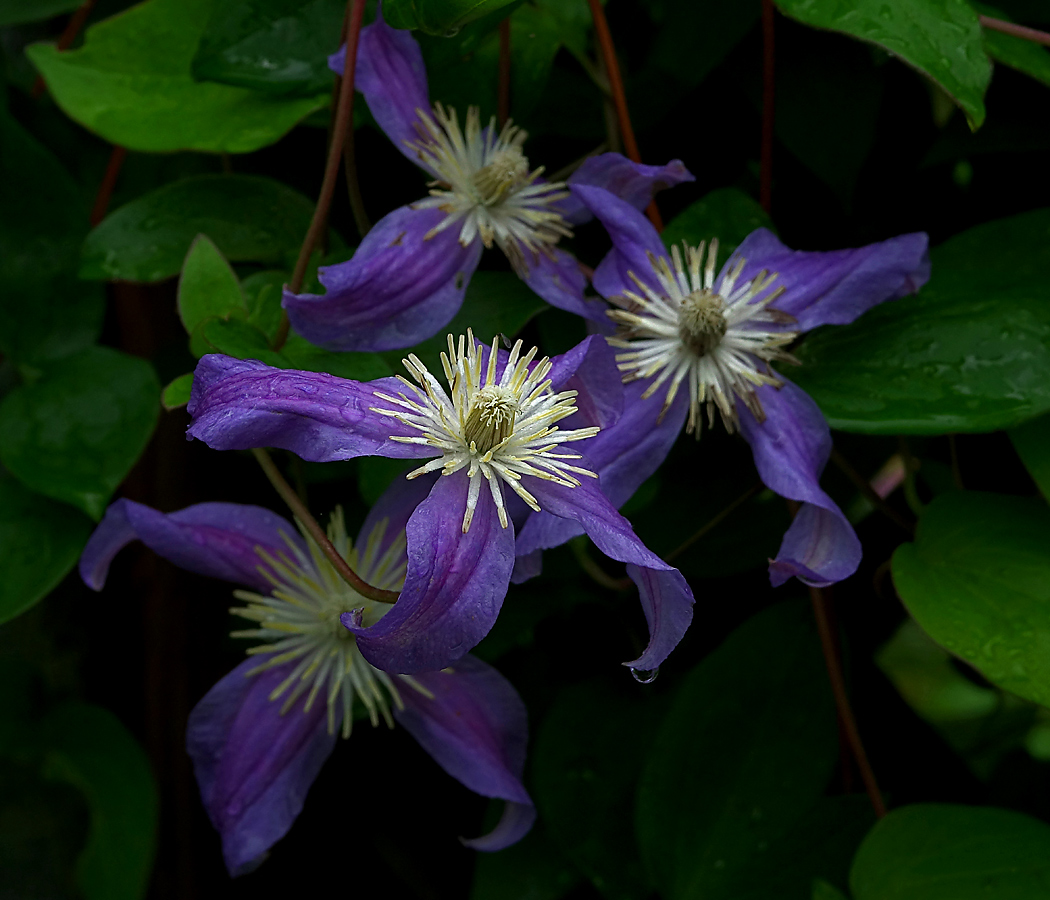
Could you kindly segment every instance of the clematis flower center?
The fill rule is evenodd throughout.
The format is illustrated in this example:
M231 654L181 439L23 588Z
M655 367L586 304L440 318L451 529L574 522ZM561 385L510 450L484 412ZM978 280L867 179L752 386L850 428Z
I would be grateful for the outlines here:
M263 641L247 652L265 657L250 675L278 666L294 663L288 676L270 695L270 701L282 701L281 714L287 713L303 698L303 713L309 712L317 702L326 703L329 733L333 733L341 719L343 737L350 736L355 700L363 705L374 727L381 718L392 728L391 704L398 709L404 707L399 691L406 687L427 693L409 676L392 675L372 667L359 652L355 637L340 622L341 613L363 608L363 622L370 626L393 607L363 598L347 585L307 532L303 531L307 552L286 538L289 551L276 559L261 549L256 549L265 566L259 568L274 586L270 596L238 589L233 595L248 605L230 610L234 614L257 623L257 627L233 632L232 636ZM341 508L334 510L328 530L330 540L354 569L376 586L398 591L404 583L406 569L405 538L403 534L383 546L387 520L381 521L369 535L363 553L351 546Z
M677 246L672 248L672 261L649 254L651 269L644 281L634 272L628 273L638 289L609 299L620 308L607 313L622 327L611 342L625 351L616 357L625 381L653 378L642 395L644 400L666 387L661 417L668 411L683 384L690 397L687 431L700 435L701 410L706 408L709 428L717 411L730 433L738 428L738 399L761 422L765 417L756 389L764 384L778 387L784 384L768 364L774 360L798 363L784 348L799 335L782 327L796 320L770 306L783 291L783 287L772 287L778 276L762 271L744 283L740 281L746 262L742 259L716 279L717 241L713 240L705 257L705 244L694 248L684 244L684 259Z
M575 391L554 392L547 377L552 365L547 357L533 363L538 351L534 347L522 356L520 339L502 359L497 338L486 354L470 330L456 342L448 335L448 353L440 354L449 393L414 354L403 362L416 383L399 376L407 391L393 395L376 392L375 396L395 408L371 408L374 413L389 416L420 432L418 437L395 435L390 440L433 448L436 458L408 474L409 479L438 469L447 477L465 468L470 482L461 531L467 532L478 504L482 483L487 483L502 527L508 527L502 484L508 486L535 511L542 509L521 479L526 475L574 488L581 484L575 475L598 477L590 471L567 462L581 456L557 451L560 444L592 437L600 431L596 426L564 431L556 423L576 412Z
M430 197L412 205L418 209L435 208L445 212L445 218L425 235L426 240L449 228L459 226L459 244L467 246L479 238L487 249L497 244L520 274L526 274L531 260L539 253L552 254L551 247L563 237L573 236L557 205L570 195L562 182L549 183L539 180L544 168L532 169L521 149L527 134L509 121L498 132L494 118L482 129L478 107L470 107L462 129L455 112L437 104L432 112L418 110L420 139L409 143L421 165L437 177L431 184Z

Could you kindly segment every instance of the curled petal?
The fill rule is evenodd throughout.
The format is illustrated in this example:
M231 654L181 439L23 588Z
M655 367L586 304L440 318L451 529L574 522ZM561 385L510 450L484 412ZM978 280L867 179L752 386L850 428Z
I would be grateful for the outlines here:
M404 708L395 712L396 718L447 773L478 794L508 801L503 819L490 835L463 843L481 850L497 850L515 842L527 832L535 817L533 804L522 783L528 732L526 709L516 691L496 670L467 654L449 668L415 675L415 680L433 695L432 699L416 691L402 690Z
M483 484L469 532L463 534L462 525L470 483L465 470L439 478L427 499L416 508L407 525L408 570L404 587L394 607L371 627L362 626L359 611L342 615L343 624L357 636L359 650L373 665L386 671L410 674L439 669L452 664L477 644L491 628L504 600L514 562L514 524L502 528L488 487Z
M285 835L302 808L308 790L334 746L336 735L328 733L326 704L316 703L307 714L299 703L282 716L281 701L270 701L269 694L288 676L292 663L251 676L246 673L259 663L254 659L245 661L217 683L191 712L187 726L187 744L205 808L212 822L221 835L224 859L232 876L252 870L275 842Z
M284 293L283 302L293 328L310 342L334 351L378 351L408 347L438 332L460 310L467 285L480 259L482 248L480 238L461 246L458 227L448 228L428 238L428 233L444 220L446 214L438 209L415 209L406 205L386 215L367 235L349 261L320 269L318 276L327 293L323 295Z
M821 252L795 251L789 249L766 229L758 229L746 238L723 268L724 273L741 258L747 260L740 281L749 280L762 270L778 273L774 285L783 288L783 293L774 303L775 308L795 318L798 322L785 326L793 331L807 331L820 325L849 323L873 306L918 290L929 278L928 236L924 233L905 234L858 248Z
M602 336L592 335L582 341L568 352L552 358L550 376L552 391L574 390L578 392L574 402L579 410L575 415L559 424L566 429L594 426L608 428L619 419L624 407L624 392L613 349Z
M623 664L639 671L652 670L658 667L678 644L691 623L694 599L689 585L678 570L659 571L628 564L627 573L639 590L639 596L649 629L650 639L647 647L639 658Z
M187 408L193 418L187 434L218 450L276 447L289 450L307 460L321 462L349 459L360 455L377 455L395 458L416 458L436 455L430 448L393 441L392 436L418 437L419 432L392 417L373 412L373 408L395 409L393 404L376 396L377 392L394 396L407 389L393 376L364 383L315 372L274 368L254 360L241 360L214 354L202 357L196 369L191 399Z
M135 539L139 539L159 555L183 569L269 592L272 586L263 573L265 565L256 548L272 556L289 555L288 541L305 550L305 546L296 528L281 516L257 506L216 502L198 504L168 515L133 501L121 499L111 505L85 547L79 563L79 572L87 585L97 591L104 587L110 563L119 550Z
M599 299L585 296L587 281L574 256L558 248L552 248L553 258L543 253L533 254L524 281L538 295L553 306L581 316L596 323L606 333L612 333L614 326L606 314L607 305Z
M830 455L831 441L828 426L816 403L797 386L787 381L779 390L766 386L757 389L766 416L761 424L739 403L741 433L750 445L761 480L775 492L802 504L782 543L776 559L770 563L770 580L775 587L794 576L811 586L825 586L846 578L858 568L862 553L860 542L848 521L834 502L819 486L819 478Z
M653 166L636 163L619 153L607 152L587 159L568 179L569 186L587 185L605 189L638 210L644 210L657 192L684 182L696 181L694 177L680 160L673 160L663 166ZM574 224L581 224L591 218L591 211L575 197L564 203L567 219Z

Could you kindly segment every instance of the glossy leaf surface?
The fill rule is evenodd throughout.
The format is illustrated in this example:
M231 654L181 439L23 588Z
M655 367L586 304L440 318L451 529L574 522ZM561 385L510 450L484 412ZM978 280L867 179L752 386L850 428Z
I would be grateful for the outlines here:
M668 249L683 242L695 246L702 242L717 238L719 242L719 263L724 262L749 233L760 227L773 228L771 220L756 200L736 188L722 188L709 193L689 206L669 222L660 236Z

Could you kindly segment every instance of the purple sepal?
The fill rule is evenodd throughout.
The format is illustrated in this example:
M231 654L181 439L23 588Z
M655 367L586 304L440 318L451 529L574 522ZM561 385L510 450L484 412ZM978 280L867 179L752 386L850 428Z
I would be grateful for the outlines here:
M508 810L494 832L485 837L463 843L480 850L496 850L515 842L527 832L535 816L526 812L534 806L522 783L528 734L527 711L516 691L496 670L468 654L445 670L420 673L413 679L434 696L430 699L406 685L400 691L405 707L394 712L396 718L447 773L478 794L508 801ZM512 804L526 809L509 811Z
M602 188L622 199L638 210L644 210L658 191L695 179L680 160L673 160L662 166L652 166L634 162L619 153L607 152L587 159L569 178L567 182L570 186L584 185ZM592 212L574 196L562 202L563 214L573 224L581 224L591 218Z
M494 852L515 844L531 830L537 816L537 811L531 803L518 803L507 801L499 821L493 830L488 834L474 839L460 838L461 843L468 848L484 852Z
M793 576L812 586L826 586L846 578L858 568L862 554L861 545L851 525L834 502L819 486L819 478L830 455L831 441L828 425L815 402L797 386L786 381L779 390L768 386L758 387L758 396L767 417L761 424L738 402L741 433L750 445L761 480L775 492L802 504L769 568L771 584L778 586Z
M678 570L660 571L628 564L627 573L638 589L641 603L649 629L650 640L642 655L624 665L639 671L652 670L658 667L678 644L692 621L694 598L688 583Z
M606 314L608 307L601 299L584 297L587 281L574 256L558 248L552 248L553 259L544 253L532 254L524 281L536 294L553 306L581 316L596 323L608 334L615 328Z
M466 535L461 531L469 484L465 469L452 475L440 477L426 500L418 506L407 523L408 570L404 587L394 607L371 627L362 626L360 610L342 615L341 622L357 636L359 650L373 665L386 671L410 674L447 667L473 648L491 629L505 596L514 562L514 525L502 529L487 484L482 484L473 520Z
M821 252L795 251L789 249L767 229L758 229L747 237L723 267L724 273L741 258L747 260L738 284L751 278L761 270L778 273L774 286L783 288L783 294L772 304L775 308L794 317L798 321L785 327L793 331L807 331L823 324L847 324L874 306L919 290L929 278L928 236L924 233L905 234L858 248Z
M536 550L524 555L516 556L514 568L511 577L511 583L520 584L542 573L543 550Z
M597 425L602 428L608 428L620 418L624 407L624 392L615 358L615 351L602 336L591 335L565 353L552 358L549 377L553 391L576 390L577 396L574 401L578 411L571 418L561 421L560 428L571 429Z
M274 368L254 360L240 360L218 354L205 355L197 365L188 412L194 418L186 433L219 450L275 447L290 450L306 460L321 462L349 459L360 455L378 455L393 458L418 458L434 455L431 448L391 441L393 435L416 437L420 433L394 418L369 411L374 407L393 409L391 402L375 397L376 391L394 396L407 388L393 376L363 383L321 373Z
M309 713L304 713L302 700L281 716L282 700L269 701L269 694L289 675L294 662L249 677L246 673L261 663L258 657L245 661L218 682L192 710L187 725L187 744L205 808L222 839L224 860L232 876L252 870L275 842L285 835L302 808L308 790L334 746L337 735L328 733L326 703L315 703Z
M383 525L382 536L375 549L373 559L379 563L391 543L403 537L409 520L419 505L425 501L439 475L435 473L429 473L410 480L400 475L390 484L369 511L359 531L356 543L361 560L373 532L378 526ZM372 572L363 568L358 574L367 582Z
M296 528L281 516L258 506L215 502L198 504L170 514L165 514L133 501L121 498L111 505L85 547L78 566L81 577L88 586L97 591L104 586L112 558L136 537L158 554L183 569L269 592L272 586L261 570L265 564L256 551L257 546L275 557L292 555L284 536L296 546L305 549L305 545Z
M381 351L412 346L436 333L451 320L461 306L467 286L481 256L482 244L479 238L464 247L459 242L459 227L447 228L428 239L424 236L444 219L446 214L439 209L415 209L405 205L388 214L369 232L349 261L320 269L317 276L327 292L323 295L284 293L283 304L294 330L312 343L334 351Z

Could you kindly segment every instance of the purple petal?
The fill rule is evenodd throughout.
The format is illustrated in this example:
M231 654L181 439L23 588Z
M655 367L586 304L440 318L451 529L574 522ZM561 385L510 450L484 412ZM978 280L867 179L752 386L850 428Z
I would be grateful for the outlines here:
M592 334L566 353L552 358L549 376L554 391L574 390L578 392L575 402L578 412L560 424L562 428L570 429L596 425L605 429L620 418L624 403L624 392L613 349L603 337Z
M371 508L360 529L355 546L363 553L375 529L382 525L382 536L374 549L373 558L379 562L393 541L404 537L408 521L419 505L426 500L438 476L436 472L409 480L403 476L396 477ZM372 572L363 568L359 573L367 582Z
M325 703L317 703L305 714L301 702L281 716L282 701L269 701L269 694L287 677L294 662L250 677L246 673L260 663L258 659L247 660L218 682L191 712L187 726L187 749L192 759L204 806L222 838L224 859L232 876L251 870L275 842L285 835L301 810L307 792L333 748L337 735L328 733Z
M848 521L831 498L819 487L819 478L830 455L831 441L828 426L816 403L794 384L786 381L779 391L766 385L757 390L766 415L765 422L759 422L739 403L741 433L751 446L756 466L763 482L778 494L803 504L784 538L776 559L770 563L770 580L777 587L793 576L812 586L825 586L846 578L858 568L862 553L860 542Z
M659 571L628 564L627 573L638 588L641 604L649 627L650 639L647 647L640 657L624 664L638 671L652 670L658 667L678 644L692 621L694 598L689 585L678 570Z
M137 538L159 555L186 570L258 589L268 594L273 587L261 570L265 565L255 548L260 548L272 556L291 555L286 539L301 548L305 546L296 528L281 516L257 506L215 502L198 504L170 514L165 514L133 501L122 499L112 504L85 547L79 563L79 571L86 584L96 591L101 590L106 580L110 563L120 549Z
M502 528L487 485L483 484L469 533L461 532L469 482L464 469L452 475L440 477L426 500L417 507L407 524L408 570L405 585L394 607L370 628L360 625L360 612L343 614L342 623L357 636L360 651L373 665L386 671L410 674L444 668L463 656L489 632L501 608L514 564L514 527Z
M618 153L608 152L588 159L567 179L570 186L585 185L603 188L626 202L638 210L644 210L658 191L695 179L680 160L674 160L662 166L653 166L635 163ZM590 218L591 211L581 202L572 203L570 197L570 202L563 204L567 210L567 219L574 224L581 224Z
M740 279L747 280L762 270L778 273L774 286L783 287L783 294L772 304L775 308L794 317L798 322L789 326L790 330L806 331L824 324L847 324L874 306L917 290L929 279L928 236L924 233L905 234L859 248L823 252L791 251L766 229L758 229L746 238L723 268L724 273L741 257L747 261Z
M479 261L482 249L480 238L463 247L459 242L459 227L451 227L427 239L426 234L444 220L446 214L439 209L415 209L405 205L388 214L367 234L350 261L319 269L319 279L327 292L323 295L284 293L283 304L294 330L313 344L335 351L379 351L409 347L436 333L452 319L462 304L467 285Z
M536 550L527 554L516 556L511 578L511 583L516 584L522 583L541 574L542 570L543 550ZM558 519L557 521L566 521Z
M395 717L446 772L476 793L508 801L508 807L503 819L492 834L466 843L476 849L496 850L515 842L527 832L535 817L532 802L522 783L528 734L527 711L516 691L496 670L468 654L448 669L418 674L414 679L434 696L430 699L406 686L401 692L405 709L395 711Z
M393 418L373 412L371 407L394 409L393 404L375 396L376 392L394 395L407 389L398 379L390 377L364 383L315 372L273 368L259 362L212 354L203 357L198 364L188 409L193 419L187 433L218 450L276 447L289 450L307 460L321 462L349 459L360 455L378 455L393 458L419 458L435 455L430 448L391 441L392 436L418 437L419 432Z
M607 334L615 328L606 314L607 304L596 298L584 297L587 281L574 256L560 249L553 248L554 259L542 253L532 254L527 274L523 279L532 290L551 305L581 316L598 324Z

